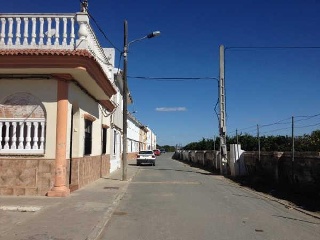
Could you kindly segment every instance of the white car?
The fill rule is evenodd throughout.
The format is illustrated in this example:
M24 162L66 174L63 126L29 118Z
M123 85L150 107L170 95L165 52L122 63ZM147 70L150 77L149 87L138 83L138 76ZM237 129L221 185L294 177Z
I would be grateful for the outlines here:
M144 151L139 151L139 152L136 159L137 166L141 165L143 163L151 164L151 165L155 166L155 163L156 157L153 151L151 150L142 150Z

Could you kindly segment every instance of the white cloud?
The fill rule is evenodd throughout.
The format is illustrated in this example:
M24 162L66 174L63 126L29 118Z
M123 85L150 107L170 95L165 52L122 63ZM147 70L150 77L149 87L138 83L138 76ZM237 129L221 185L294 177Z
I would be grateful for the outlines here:
M155 109L156 111L163 112L168 112L183 111L187 111L187 108L185 107L159 107Z

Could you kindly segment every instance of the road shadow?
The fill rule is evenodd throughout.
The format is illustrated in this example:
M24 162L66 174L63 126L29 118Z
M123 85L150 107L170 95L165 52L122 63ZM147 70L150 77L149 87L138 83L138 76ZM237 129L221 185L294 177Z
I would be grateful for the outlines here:
M205 175L215 175L214 173L208 172L191 171L189 170L173 169L165 168L158 168L153 170L166 171L173 171L182 172L195 173Z
M226 177L230 179L241 186L247 187L253 190L269 195L278 199L284 200L290 202L294 206L311 212L315 212L320 213L320 193L313 191L308 191L305 189L298 189L289 183L285 184L275 183L277 182L267 181L270 179L265 179L259 176L251 176L239 177L235 178L230 176Z
M305 189L298 189L289 184L280 184L275 182L271 182L269 178L265 178L262 176L255 176L233 177L229 175L227 176L222 176L236 183L240 186L249 188L252 190L266 194L278 199L284 200L290 202L294 206L298 208L312 212L320 213L320 193L316 191L305 191ZM178 160L173 159L195 168L199 168L208 171L208 175L221 175L220 172L215 169L211 166L204 166L200 164ZM198 172L202 174L204 173Z
M214 167L207 166L203 166L202 164L190 162L180 161L182 160L172 159L174 160L182 163L194 168L202 169L203 170L208 172L195 172L197 173L205 175L220 175L220 172L213 168ZM194 172L196 171L192 171L190 172Z
M219 174L206 170L208 169L203 168L203 170L208 171L206 172L194 171L178 169L162 168L152 168L152 170L159 171L171 171L186 172L195 173L205 175L217 175ZM129 163L128 166L130 166L139 167L139 166L138 166L134 163ZM145 167L144 166L148 167L150 166L154 167L150 164L144 164L146 165L141 165L140 168L141 166ZM188 165L192 167L190 164L186 164Z

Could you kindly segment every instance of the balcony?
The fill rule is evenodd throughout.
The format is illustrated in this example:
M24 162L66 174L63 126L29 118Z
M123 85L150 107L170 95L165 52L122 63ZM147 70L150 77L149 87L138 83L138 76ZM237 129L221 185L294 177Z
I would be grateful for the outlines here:
M0 50L4 51L29 49L36 50L88 50L102 68L108 78L112 80L112 65L109 61L109 58L101 47L89 23L89 18L86 12L80 12L75 14L0 14Z

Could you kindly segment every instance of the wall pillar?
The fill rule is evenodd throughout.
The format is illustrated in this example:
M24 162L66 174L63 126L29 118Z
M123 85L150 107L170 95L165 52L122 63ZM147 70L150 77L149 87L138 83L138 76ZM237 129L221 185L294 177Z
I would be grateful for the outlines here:
M68 110L68 81L58 80L57 83L57 115L56 138L56 148L55 169L55 173L54 186L48 193L48 197L64 197L70 195L70 189L66 186L67 182L67 161L66 157L67 137Z

